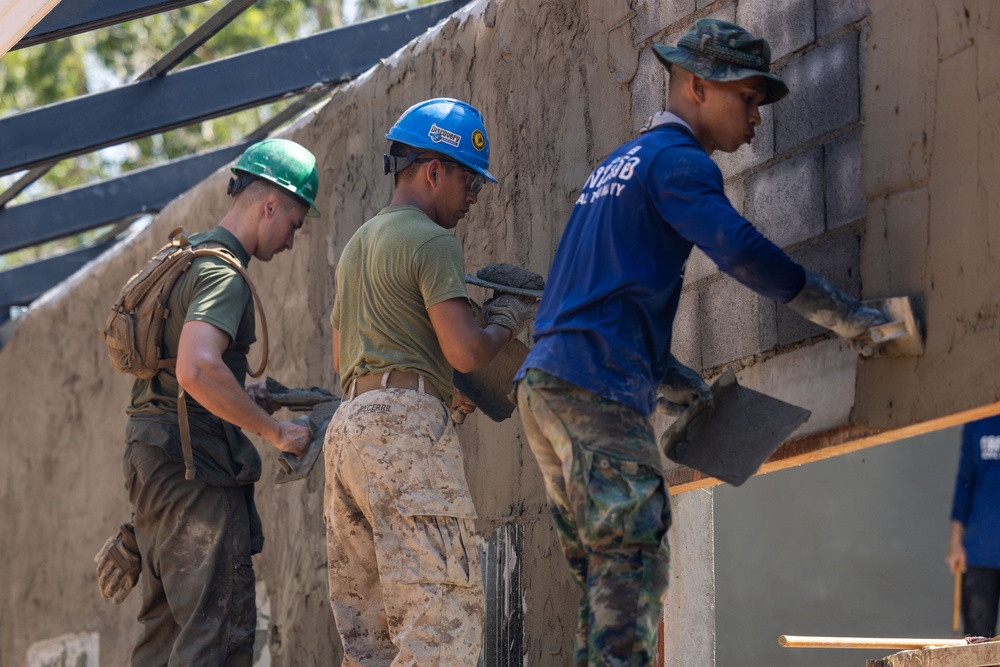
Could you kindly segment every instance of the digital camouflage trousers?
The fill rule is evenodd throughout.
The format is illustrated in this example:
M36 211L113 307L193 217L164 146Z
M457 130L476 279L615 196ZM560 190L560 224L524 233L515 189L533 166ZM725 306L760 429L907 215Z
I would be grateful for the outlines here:
M666 536L672 520L669 498L652 429L646 417L628 406L609 400L542 371L532 368L518 386L518 405L527 438L544 478L548 503L572 575L582 591L574 650L574 667L637 667L655 664L658 626L668 585L669 548Z
M331 604L345 650L344 667L475 667L481 649L485 610L472 498L466 482L462 454L455 428L443 403L430 395L409 389L389 388L367 392L344 401L329 424L324 445L326 472L324 514L326 524Z

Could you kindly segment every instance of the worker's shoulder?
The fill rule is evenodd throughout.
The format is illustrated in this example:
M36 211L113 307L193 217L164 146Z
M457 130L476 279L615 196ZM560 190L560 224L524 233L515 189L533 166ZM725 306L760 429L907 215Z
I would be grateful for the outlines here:
M434 239L445 238L455 239L454 234L437 224L418 208L410 206L387 207L358 230L361 237L380 244L399 244L419 246Z

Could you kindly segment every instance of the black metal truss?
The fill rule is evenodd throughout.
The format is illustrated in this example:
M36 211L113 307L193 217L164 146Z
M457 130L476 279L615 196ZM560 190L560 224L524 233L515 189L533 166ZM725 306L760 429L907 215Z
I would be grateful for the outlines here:
M156 212L173 199L202 181L221 166L237 158L251 142L245 142L237 145L176 160L157 166L134 171L122 176L86 186L61 192L56 195L0 210L0 255L94 229L139 214Z
M110 240L78 250L45 259L0 272L0 308L5 309L19 305L27 305L51 288L68 277L109 248L116 241Z
M29 31L11 50L23 48L63 38L131 20L201 2L205 0L62 0Z
M172 69L255 2L257 0L231 0L228 4L214 14L202 25L173 48L136 79L137 81L163 75ZM25 189L48 173L60 160L56 159L36 165L26 172L4 192L0 194L0 210Z
M265 104L305 90L314 84L346 81L363 73L380 59L387 57L437 22L462 7L468 0L444 1L189 68L177 72L0 119L0 176L58 159L65 158Z

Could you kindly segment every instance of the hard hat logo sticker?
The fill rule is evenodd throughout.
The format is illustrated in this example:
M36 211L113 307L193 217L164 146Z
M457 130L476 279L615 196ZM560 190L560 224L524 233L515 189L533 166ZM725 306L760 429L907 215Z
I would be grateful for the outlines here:
M481 130L477 129L472 132L471 140L473 147L477 150L483 150L485 143L485 136Z
M461 139L460 135L449 131L439 127L433 123L428 133L431 140L436 143L444 142L454 147L458 147Z

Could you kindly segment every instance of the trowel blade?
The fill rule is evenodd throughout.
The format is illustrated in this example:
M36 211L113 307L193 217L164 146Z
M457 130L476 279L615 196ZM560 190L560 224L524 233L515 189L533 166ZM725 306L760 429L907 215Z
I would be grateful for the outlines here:
M469 398L487 417L496 422L504 421L511 416L517 404L512 398L513 378L528 355L528 347L516 338L506 344L492 361L479 370L468 373L454 372L453 379L456 389ZM486 327L486 321L480 305L470 299L470 305L479 326Z
M667 458L737 487L749 479L786 438L811 415L810 411L740 385L732 369L728 369L712 385L714 406L698 410L688 409L664 434L661 443Z
M454 372L454 381L456 388L470 399L487 417L496 422L504 421L510 417L517 405L510 397L513 386L513 378L528 354L528 347L518 339L514 339L505 345L491 362L481 369L468 373Z
M311 472L323 450L326 430L336 410L340 404L339 398L318 404L309 415L303 415L293 420L297 423L309 427L312 432L313 439L302 454L298 456L284 452L278 456L279 467L274 480L276 485L307 478Z

